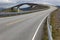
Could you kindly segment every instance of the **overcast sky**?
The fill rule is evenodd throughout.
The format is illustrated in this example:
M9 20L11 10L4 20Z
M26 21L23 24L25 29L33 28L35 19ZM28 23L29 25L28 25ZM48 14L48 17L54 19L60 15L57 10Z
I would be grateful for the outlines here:
M21 2L32 2L43 3L47 3L51 4L60 5L60 0L0 0L0 3L15 3L20 1Z

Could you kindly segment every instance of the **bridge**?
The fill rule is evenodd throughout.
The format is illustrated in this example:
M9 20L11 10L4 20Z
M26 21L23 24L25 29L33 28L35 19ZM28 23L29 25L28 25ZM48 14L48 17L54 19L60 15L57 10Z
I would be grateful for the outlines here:
M20 7L24 5L28 5L29 7L29 11L34 10L36 10L41 9L39 10L44 9L42 10L49 8L48 6L40 4L30 3L21 3L23 4L18 4L8 8L7 9L12 10L13 10L17 9L19 13L21 9ZM6 9L5 9L5 10L6 10Z
M51 35L51 31L50 33L49 26L50 25L49 22L50 18L49 17L51 16L49 16L51 13L52 12L57 9L57 8L53 6L49 6L50 8L46 10L42 11L34 10L37 12L33 12L29 11L32 13L24 15L19 15L15 16L7 17L0 18L0 40L42 40L43 34L43 28L45 24L45 23L47 19L48 32L50 40L52 40ZM17 7L19 11L19 7L26 4L27 4L28 6L29 4L32 9L34 4L35 7L37 4L23 3L25 4L21 4L11 7L11 9L15 9L13 8ZM12 13L15 14L20 14L16 12L17 13L13 12L8 13L10 12L6 13L8 12L5 13L7 14L1 13L1 15L5 14L3 15L8 15L6 14L11 15ZM38 4L38 6L39 6L39 5ZM25 13L25 12L24 11L24 13Z

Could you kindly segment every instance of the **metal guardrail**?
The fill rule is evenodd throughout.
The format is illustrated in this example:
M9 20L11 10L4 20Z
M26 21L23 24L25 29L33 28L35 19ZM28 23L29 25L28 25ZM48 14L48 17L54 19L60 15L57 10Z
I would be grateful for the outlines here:
M47 19L47 23L48 35L48 40L53 40L52 33L52 26L50 24L50 15L48 15Z

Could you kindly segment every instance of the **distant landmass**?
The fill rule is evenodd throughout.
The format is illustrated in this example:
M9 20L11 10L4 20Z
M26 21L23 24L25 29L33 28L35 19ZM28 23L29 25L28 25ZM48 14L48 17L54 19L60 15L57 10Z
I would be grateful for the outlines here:
M59 8L60 8L60 6L56 6Z
M13 5L13 3L0 3L0 11L6 8L6 7L10 7L8 6Z
M26 7L28 8L21 8L20 10L26 11L30 10L30 7Z
M2 10L6 8L4 7L8 7L15 4L9 3L0 3L0 10ZM31 9L28 7L26 8L21 8L21 10L26 11Z
M11 3L0 3L0 8L5 8L15 4Z
M0 8L0 10L3 10L5 8Z

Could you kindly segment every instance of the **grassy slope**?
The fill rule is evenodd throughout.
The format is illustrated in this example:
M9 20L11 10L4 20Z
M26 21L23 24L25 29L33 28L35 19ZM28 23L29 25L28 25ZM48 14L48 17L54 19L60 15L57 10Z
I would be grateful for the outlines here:
M48 36L47 27L47 21L46 19L44 30L44 35L42 40L48 40Z
M60 29L57 28L59 24L56 23L59 23L60 21L55 20L58 19L59 14L57 17L57 13L58 15L60 11L60 9L55 10L57 11L52 12L51 17L51 24L53 29L52 34L53 32L53 39L56 40L60 40Z

